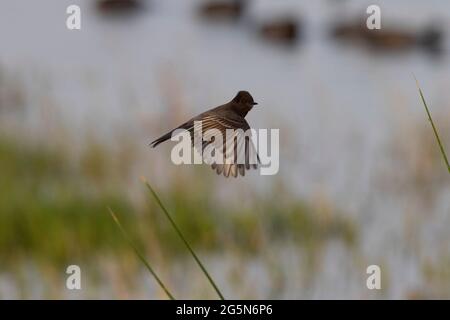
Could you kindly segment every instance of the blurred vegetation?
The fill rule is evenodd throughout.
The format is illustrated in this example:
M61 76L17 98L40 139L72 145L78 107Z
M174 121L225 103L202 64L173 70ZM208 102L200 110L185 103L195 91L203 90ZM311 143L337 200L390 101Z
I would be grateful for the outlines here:
M111 252L118 254L129 252L130 248L121 236L108 213L107 206L111 207L118 215L124 227L143 252L151 253L156 246L168 255L188 254L155 202L146 194L145 203L136 204L131 201L127 191L126 177L122 177L123 183L117 183L121 171L128 175L129 171L123 169L124 163L116 161L122 157L104 147L92 142L76 160L66 152L65 147L46 147L41 144L34 145L18 143L12 139L2 138L0 142L0 259L3 267L14 266L13 261L21 258L55 266L73 261L87 261L97 254ZM162 198L181 230L196 249L207 251L233 249L245 254L254 254L263 249L268 242L284 241L288 240L300 246L311 248L331 239L339 239L350 245L355 242L356 232L352 223L339 214L318 208L293 198L286 202L286 195L282 200L276 190L268 197L255 199L255 210L228 208L209 195L211 181L199 181L194 188L187 188L190 179L181 177L161 192Z
M279 200L276 194L265 198L257 199L258 205L254 211L250 211L234 209L230 210L205 197L205 189L172 193L162 201L167 204L172 215L189 239L198 248L209 250L217 249L222 250L226 247L232 247L243 254L254 254L261 250L267 242L278 241L282 242L291 240L300 245L310 247L332 239L339 239L350 245L354 244L356 233L352 223L338 214L325 218L315 209L299 200L292 200L289 204ZM160 239L165 239L164 246L172 251L183 249L177 238L172 236L173 230L166 222L162 215L155 206L150 212L151 217L148 223L156 228L152 231ZM150 221L157 221L156 225Z
M105 205L109 204L123 211L130 211L131 205L116 191L92 192L85 187L87 177L81 176L61 151L46 149L42 146L25 146L2 139L0 143L0 167L2 172L0 183L0 257L3 266L16 257L24 257L28 259L43 260L50 263L65 263L75 256L83 257L87 251L94 254L97 250L123 246L123 242L114 226L110 222L110 218L105 212Z

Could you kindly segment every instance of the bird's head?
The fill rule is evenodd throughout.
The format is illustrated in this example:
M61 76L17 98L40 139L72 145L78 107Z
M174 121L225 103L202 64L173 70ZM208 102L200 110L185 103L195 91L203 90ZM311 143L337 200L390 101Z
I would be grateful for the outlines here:
M233 107L235 111L244 116L256 105L258 104L253 99L249 92L245 91L239 91L232 101L233 103Z

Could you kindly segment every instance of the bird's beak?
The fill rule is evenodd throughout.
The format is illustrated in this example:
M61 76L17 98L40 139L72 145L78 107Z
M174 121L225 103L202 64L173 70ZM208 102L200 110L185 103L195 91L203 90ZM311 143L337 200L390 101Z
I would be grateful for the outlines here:
M252 105L258 105L258 103L257 102L253 102Z

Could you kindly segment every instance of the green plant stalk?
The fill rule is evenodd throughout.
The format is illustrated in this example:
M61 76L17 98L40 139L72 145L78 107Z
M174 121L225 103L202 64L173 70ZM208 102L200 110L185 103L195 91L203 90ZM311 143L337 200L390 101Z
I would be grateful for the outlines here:
M422 91L419 85L418 80L414 77L416 81L416 82L419 92L421 98L427 114L428 118L430 122L440 149L449 173L450 173L450 165L444 148L442 144L437 130L432 119L431 114L429 110Z
M175 300L174 296L171 294L162 281L157 275L153 269L147 261L134 244L133 242L125 230L115 214L112 210L112 209L108 207L108 209L114 221L115 222L122 233L124 237L130 245L134 250L136 254L146 267L167 295L171 300Z
M173 227L178 235L181 239L193 257L196 262L199 266L218 295L221 300L225 300L224 297L212 278L189 244L174 221L165 207L162 203L160 199L157 194L147 181L143 177L142 180L145 184L156 201L166 216L170 223Z

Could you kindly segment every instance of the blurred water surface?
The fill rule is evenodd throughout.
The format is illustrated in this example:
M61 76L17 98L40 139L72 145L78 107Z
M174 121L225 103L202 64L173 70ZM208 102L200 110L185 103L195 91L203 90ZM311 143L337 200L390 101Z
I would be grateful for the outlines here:
M321 252L320 267L309 284L302 280L286 281L281 289L272 294L273 284L259 281L268 277L267 263L250 259L242 268L244 274L248 274L247 289L225 288L229 296L246 297L313 298L340 298L381 297L365 288L365 267L370 264L379 264L386 270L387 288L381 295L386 298L414 297L421 294L436 297L449 297L450 289L450 184L434 144L412 74L419 79L442 131L444 143L450 150L450 93L450 3L445 1L377 1L382 11L382 26L400 25L418 32L431 23L437 23L445 33L444 52L438 59L419 49L400 53L373 53L364 48L336 43L329 36L329 28L335 20L363 15L368 4L360 1L250 1L247 16L235 24L218 24L202 21L196 14L197 1L156 0L147 2L143 13L121 19L111 19L97 14L93 1L29 1L19 0L0 3L0 71L15 78L22 87L26 109L19 117L5 112L3 125L12 127L26 135L42 131L47 135L49 128L64 128L73 138L75 144L82 145L91 133L106 144L115 142L118 133L127 135L141 149L141 158L132 185L139 185L138 175L154 175L161 181L165 181L165 172L155 168L174 169L169 162L170 149L149 150L146 143L186 118L231 99L238 90L249 90L261 106L249 113L248 120L256 128L280 128L281 145L280 173L276 176L252 176L236 181L226 181L215 190L225 199L242 199L241 190L266 192L281 182L295 196L330 203L356 222L359 235L357 253L332 242ZM259 39L256 29L260 22L274 15L287 13L302 21L303 35L293 48L274 46ZM301 278L302 268L296 250L287 246L279 250L270 250L268 261L282 261L274 275L296 274ZM218 277L239 267L239 258L219 255L210 256L212 268ZM82 31L70 31L65 28L65 9L70 4L79 4L82 10ZM0 291L13 296L9 281L0 278ZM229 201L229 206L239 206L241 201ZM180 290L188 295L190 291L180 285ZM146 296L143 288L136 296ZM431 161L424 152L433 153Z

